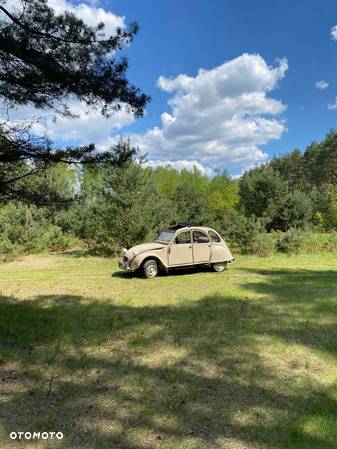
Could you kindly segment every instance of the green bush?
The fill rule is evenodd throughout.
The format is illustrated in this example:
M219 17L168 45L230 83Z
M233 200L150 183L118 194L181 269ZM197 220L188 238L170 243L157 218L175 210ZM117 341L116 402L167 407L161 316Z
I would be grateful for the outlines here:
M20 252L20 248L16 245L11 242L8 238L4 237L2 237L0 241L0 260L2 260L6 262L13 260Z
M278 237L276 245L278 251L283 252L289 254L296 253L300 252L301 248L303 245L304 239L303 234L299 231L294 229L287 232L283 233Z
M227 223L227 227L225 228L223 233L225 237L231 245L233 247L239 251L245 253L251 252L254 241L263 229L262 221L253 217L248 218L242 215L232 216L231 220Z
M303 248L301 249L305 252L337 252L337 232L323 234L321 233L315 233L311 232L304 234Z
M257 255L265 257L271 255L275 252L276 248L276 242L274 237L273 234L263 233L264 234L260 234L255 237L252 243L252 252Z
M73 236L62 231L61 227L51 223L44 214L42 210L34 207L29 207L19 204L17 205L9 204L0 208L0 257L4 260L10 260L22 253L35 253L47 251L62 251L68 248L76 242Z
M45 248L52 252L63 251L69 248L74 242L74 238L70 235L62 233L62 229L55 225L50 225L47 229L43 235L41 240L44 247Z

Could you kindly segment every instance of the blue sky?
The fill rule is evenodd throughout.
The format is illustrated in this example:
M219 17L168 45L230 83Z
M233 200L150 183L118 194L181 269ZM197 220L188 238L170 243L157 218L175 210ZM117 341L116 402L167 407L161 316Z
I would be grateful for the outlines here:
M148 116L135 125L138 132L149 126L158 125L160 113L167 109L166 102L169 97L154 86L160 74L171 78L182 73L194 76L200 67L210 69L244 53L258 53L270 64L277 58L287 57L289 69L273 95L288 106L284 114L287 130L279 140L268 143L262 149L270 155L282 153L295 148L303 149L313 140L320 140L330 128L336 127L337 112L328 110L327 105L333 102L337 92L337 43L330 38L330 30L337 22L337 3L333 1L286 1L208 0L191 0L163 2L144 0L140 2L129 0L122 0L114 2L106 2L105 6L112 5L114 12L126 16L126 20L138 20L141 29L136 41L127 53L130 59L130 77L153 97L148 109ZM326 90L319 90L313 85L320 80L325 80L330 84Z
M332 128L336 128L337 110L327 106L334 104L337 96L337 31L335 41L331 36L331 29L337 25L337 2L330 0L319 1L259 0L254 2L245 0L173 0L169 2L150 0L77 0L48 0L58 13L67 8L91 24L102 18L107 21L109 32L115 26L137 21L140 26L140 31L134 42L125 52L130 64L128 78L153 98L143 118L135 120L124 112L108 122L95 113L83 114L83 104L71 103L80 119L70 122L62 119L54 123L50 117L43 117L48 132L56 142L85 143L93 141L101 148L114 143L120 134L130 137L132 142L149 155L150 164L155 165L169 162L178 167L192 167L194 163L207 173L212 173L213 168L228 169L234 176L253 165L296 148L303 150L312 140L320 140ZM318 89L314 84L323 80L329 85L324 89Z
M137 20L141 27L140 32L127 54L130 59L130 78L152 96L152 101L148 108L149 114L147 118L138 124L139 129L157 123L160 114L166 107L167 96L158 90L155 85L160 75L174 77L182 73L194 76L199 68L210 69L244 53L259 53L270 65L277 58L287 57L290 68L273 96L281 99L289 106L286 115L289 129L287 135L275 145L275 150L290 149L296 146L303 147L312 139L321 138L330 127L336 126L337 113L331 113L326 106L337 94L337 43L330 38L330 30L337 22L337 2L328 0L320 1L251 1L191 0L163 2L145 0L138 2L133 0L103 1L106 7L121 15L125 15L127 21ZM322 79L328 81L330 86L327 90L321 91L314 87L314 83Z

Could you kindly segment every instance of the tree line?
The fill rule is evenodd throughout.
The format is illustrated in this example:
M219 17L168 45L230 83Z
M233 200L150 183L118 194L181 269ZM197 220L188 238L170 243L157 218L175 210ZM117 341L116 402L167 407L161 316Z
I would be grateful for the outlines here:
M129 141L120 141L113 151L127 156L117 164L109 161L78 165L71 165L59 162L50 165L45 171L44 177L34 174L21 180L23 190L30 193L30 198L38 197L37 192L44 191L44 202L34 204L14 199L3 201L0 211L0 231L2 252L15 252L20 248L25 251L60 250L80 242L85 242L87 246L115 249L153 239L164 226L179 221L214 227L241 250L250 251L253 245L266 245L274 233L278 233L279 246L287 244L287 239L296 239L296 231L307 230L323 233L337 231L337 132L331 131L321 143L313 143L302 153L298 150L273 159L265 164L246 171L240 179L234 179L225 171L209 177L196 169L179 171L169 166L153 168L147 167L135 148L131 148Z

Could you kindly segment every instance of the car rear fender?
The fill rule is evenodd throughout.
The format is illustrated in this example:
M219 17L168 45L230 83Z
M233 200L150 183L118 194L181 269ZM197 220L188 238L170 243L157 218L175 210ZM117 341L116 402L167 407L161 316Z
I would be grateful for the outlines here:
M228 262L233 260L233 257L230 250L225 242L222 242L218 244L214 242L211 246L211 263L220 262Z

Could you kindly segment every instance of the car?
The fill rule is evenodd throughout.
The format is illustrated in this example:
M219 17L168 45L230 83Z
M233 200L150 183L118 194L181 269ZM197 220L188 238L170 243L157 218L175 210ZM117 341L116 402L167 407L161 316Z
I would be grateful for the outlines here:
M232 262L234 259L230 250L223 238L216 231L211 228L202 226L194 226L183 223L179 223L163 230L155 241L151 243L146 243L137 245L129 249L123 249L123 259L118 263L121 269L133 272L142 272L146 278L152 278L156 277L160 269L167 272L172 268L177 268L203 265L207 265L212 267L214 271L219 272L225 271L228 263Z

